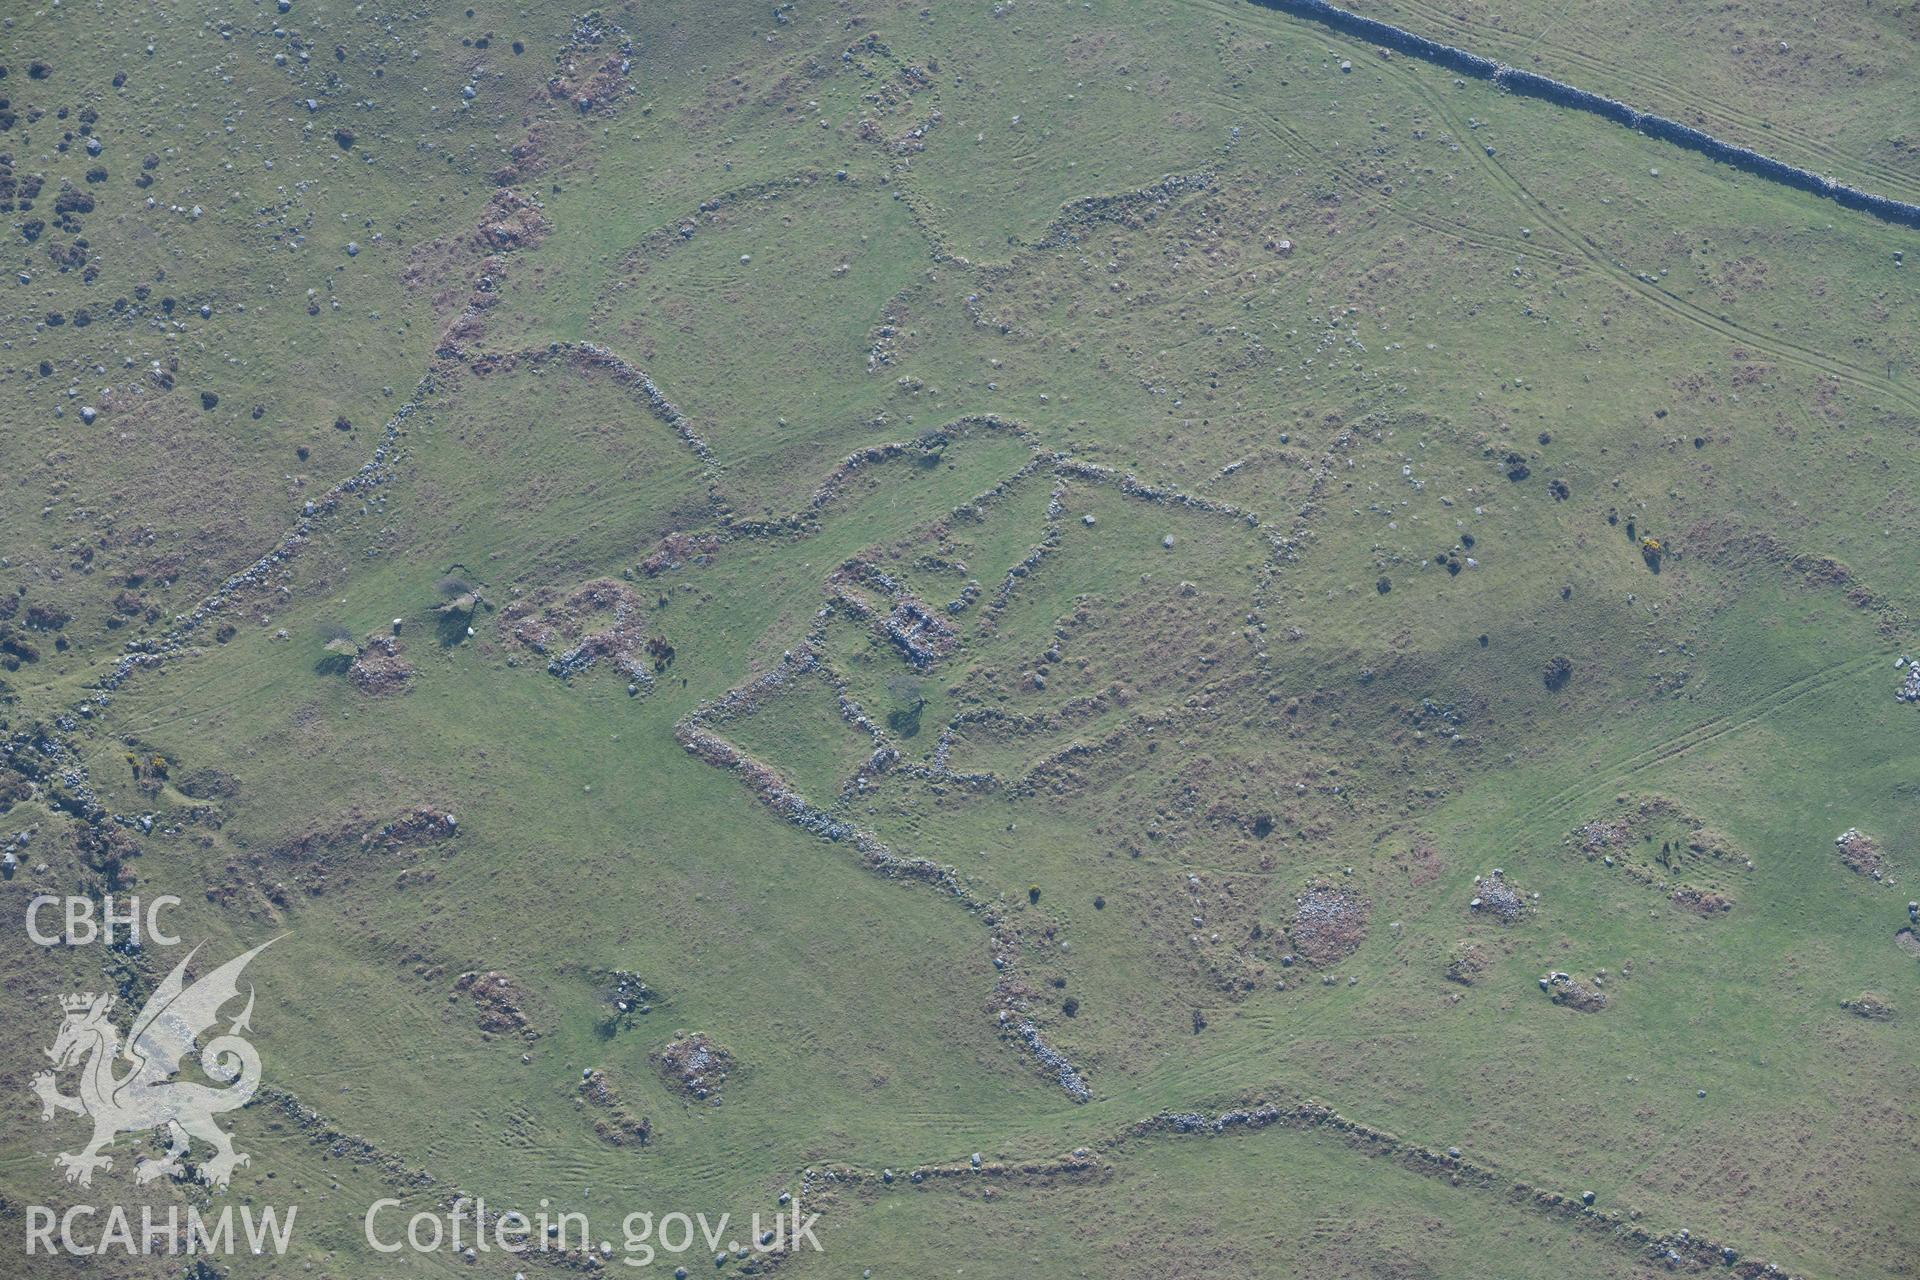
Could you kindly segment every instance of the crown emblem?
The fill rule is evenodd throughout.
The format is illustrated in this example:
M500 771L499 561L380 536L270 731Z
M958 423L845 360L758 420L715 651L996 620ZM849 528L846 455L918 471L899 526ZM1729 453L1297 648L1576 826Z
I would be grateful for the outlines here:
M230 1133L215 1122L216 1115L245 1106L259 1090L261 1065L257 1051L241 1033L249 1030L254 1005L251 987L241 981L246 966L276 938L230 960L188 984L184 975L200 948L195 946L150 993L126 1034L103 1015L122 994L114 991L53 993L64 1013L52 1046L44 1052L53 1067L34 1076L31 1088L40 1101L43 1122L62 1112L91 1118L92 1139L77 1153L62 1152L54 1161L70 1185L85 1187L114 1160L102 1151L121 1134L167 1133L173 1141L163 1156L142 1136L133 1181L140 1186L163 1176L184 1177L183 1157L197 1143L198 1178L216 1191L227 1187L235 1169L250 1162L250 1156L234 1150ZM221 1087L174 1079L190 1060ZM71 1070L80 1074L78 1094L61 1093L57 1077ZM221 1029L223 1007L245 994L247 1007Z

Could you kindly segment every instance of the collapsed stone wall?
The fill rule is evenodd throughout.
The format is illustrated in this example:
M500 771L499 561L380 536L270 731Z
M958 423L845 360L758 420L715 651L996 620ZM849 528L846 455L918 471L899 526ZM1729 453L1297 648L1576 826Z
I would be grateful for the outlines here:
M1213 1114L1163 1112L1135 1123L1103 1147L1109 1153L1133 1139L1194 1135L1212 1137L1281 1125L1298 1130L1324 1129L1338 1134L1368 1154L1386 1157L1415 1172L1488 1191L1505 1191L1512 1201L1565 1220L1663 1264L1667 1270L1700 1271L1716 1267L1743 1280L1790 1276L1775 1264L1743 1257L1730 1245L1682 1230L1663 1234L1639 1223L1637 1211L1621 1214L1593 1207L1590 1193L1576 1198L1523 1181L1509 1182L1495 1167L1468 1158L1455 1146L1443 1152L1345 1116L1326 1105L1310 1099L1296 1103L1239 1107Z
M1475 78L1491 80L1500 69L1500 64L1491 59L1417 35L1404 29L1339 8L1322 0L1253 0L1260 5L1321 23L1342 32L1406 54L1434 62Z
M1920 205L1864 191L1714 136L1702 130L1539 74L1507 66L1485 57L1340 8L1321 0L1252 0L1259 5L1316 22L1380 46L1429 61L1473 78L1490 81L1511 93L1540 98L1571 109L1588 112L1768 180L1832 200L1842 205L1900 225L1920 228Z
M1024 939L999 905L975 893L954 867L898 852L872 833L808 801L776 770L712 730L753 711L801 677L818 672L834 687L843 719L873 736L876 752L854 781L860 784L868 773L892 767L900 754L847 692L845 682L823 662L820 651L825 629L837 606L822 608L800 649L785 652L778 666L688 714L675 724L675 736L689 755L739 778L757 798L783 820L823 840L850 845L868 870L891 879L923 883L953 899L990 929L991 961L999 975L990 1009L1002 1036L1014 1039L1076 1101L1089 1101L1092 1091L1082 1070L1049 1044L1026 1016L1026 989L1016 970Z

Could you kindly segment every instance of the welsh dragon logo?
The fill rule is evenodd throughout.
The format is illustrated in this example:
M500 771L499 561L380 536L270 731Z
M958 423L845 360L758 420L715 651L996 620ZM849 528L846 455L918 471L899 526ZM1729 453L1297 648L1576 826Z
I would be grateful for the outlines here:
M92 1119L92 1139L79 1154L59 1153L54 1162L70 1183L88 1187L96 1170L112 1168L112 1157L101 1153L119 1134L165 1128L171 1144L164 1157L140 1159L135 1168L136 1184L179 1173L193 1139L214 1149L199 1167L199 1178L214 1187L226 1187L235 1168L250 1162L250 1157L234 1150L231 1137L213 1117L245 1105L256 1094L262 1074L258 1051L239 1034L250 1029L254 993L249 985L245 1009L197 1052L204 1073L225 1087L173 1080L202 1035L217 1025L221 1008L240 996L239 977L249 962L277 938L235 958L187 986L183 974L200 947L195 947L155 990L132 1023L125 1043L107 1016L115 999L111 994L61 996L65 1016L48 1056L55 1068L36 1075L31 1087L41 1101L43 1122L62 1110ZM56 1074L78 1065L81 1070L77 1097L59 1093Z

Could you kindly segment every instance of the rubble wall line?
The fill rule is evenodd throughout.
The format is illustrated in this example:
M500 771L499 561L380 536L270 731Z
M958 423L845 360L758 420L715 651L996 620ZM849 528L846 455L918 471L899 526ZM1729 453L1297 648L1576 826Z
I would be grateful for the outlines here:
M711 728L750 713L797 678L820 671L842 693L842 716L872 732L880 755L886 751L879 730L844 695L844 682L825 666L818 647L827 611L823 611L803 648L785 654L779 666L687 714L673 727L676 739L690 756L739 778L755 796L783 821L826 841L850 845L866 869L890 879L923 883L948 896L991 929L992 965L1001 975L990 1010L1001 1036L1018 1041L1028 1056L1076 1102L1090 1101L1093 1093L1084 1073L1066 1055L1052 1046L1027 1016L1015 969L1024 941L1017 929L1006 923L1001 907L976 893L953 866L897 852L876 835L809 802L774 768L749 754Z
M1451 1148L1443 1152L1344 1115L1326 1104L1310 1099L1295 1103L1246 1106L1218 1112L1162 1112L1136 1123L1102 1146L1103 1153L1115 1150L1131 1140L1170 1136L1216 1137L1235 1132L1251 1132L1277 1125L1302 1131L1322 1129L1342 1135L1345 1140L1371 1155L1389 1158L1414 1172L1447 1180L1454 1184L1504 1194L1511 1202L1556 1217L1675 1270L1699 1271L1717 1267L1742 1280L1795 1279L1779 1266L1743 1256L1731 1245L1683 1230L1671 1234L1641 1224L1634 1213L1619 1213L1594 1207L1582 1197L1557 1192L1523 1180L1510 1181L1502 1173Z
M1323 0L1251 0L1255 4L1330 27L1335 30L1478 79L1489 81L1512 94L1540 98L1574 110L1586 112L1773 182L1825 198L1899 225L1920 228L1920 205L1864 191L1673 120L1536 73L1511 67L1486 57L1338 7Z

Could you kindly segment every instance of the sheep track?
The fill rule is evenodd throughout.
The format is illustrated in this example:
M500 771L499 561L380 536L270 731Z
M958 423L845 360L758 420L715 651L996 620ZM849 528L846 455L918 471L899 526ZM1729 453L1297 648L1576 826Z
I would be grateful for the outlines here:
M1340 32L1433 63L1463 75L1490 82L1513 94L1540 98L1568 108L1588 112L1679 147L1691 150L1770 181L1828 199L1850 209L1868 213L1892 223L1920 229L1920 205L1864 191L1675 121L1546 76L1508 66L1491 59L1352 12L1320 0L1251 0L1253 4L1324 25Z

